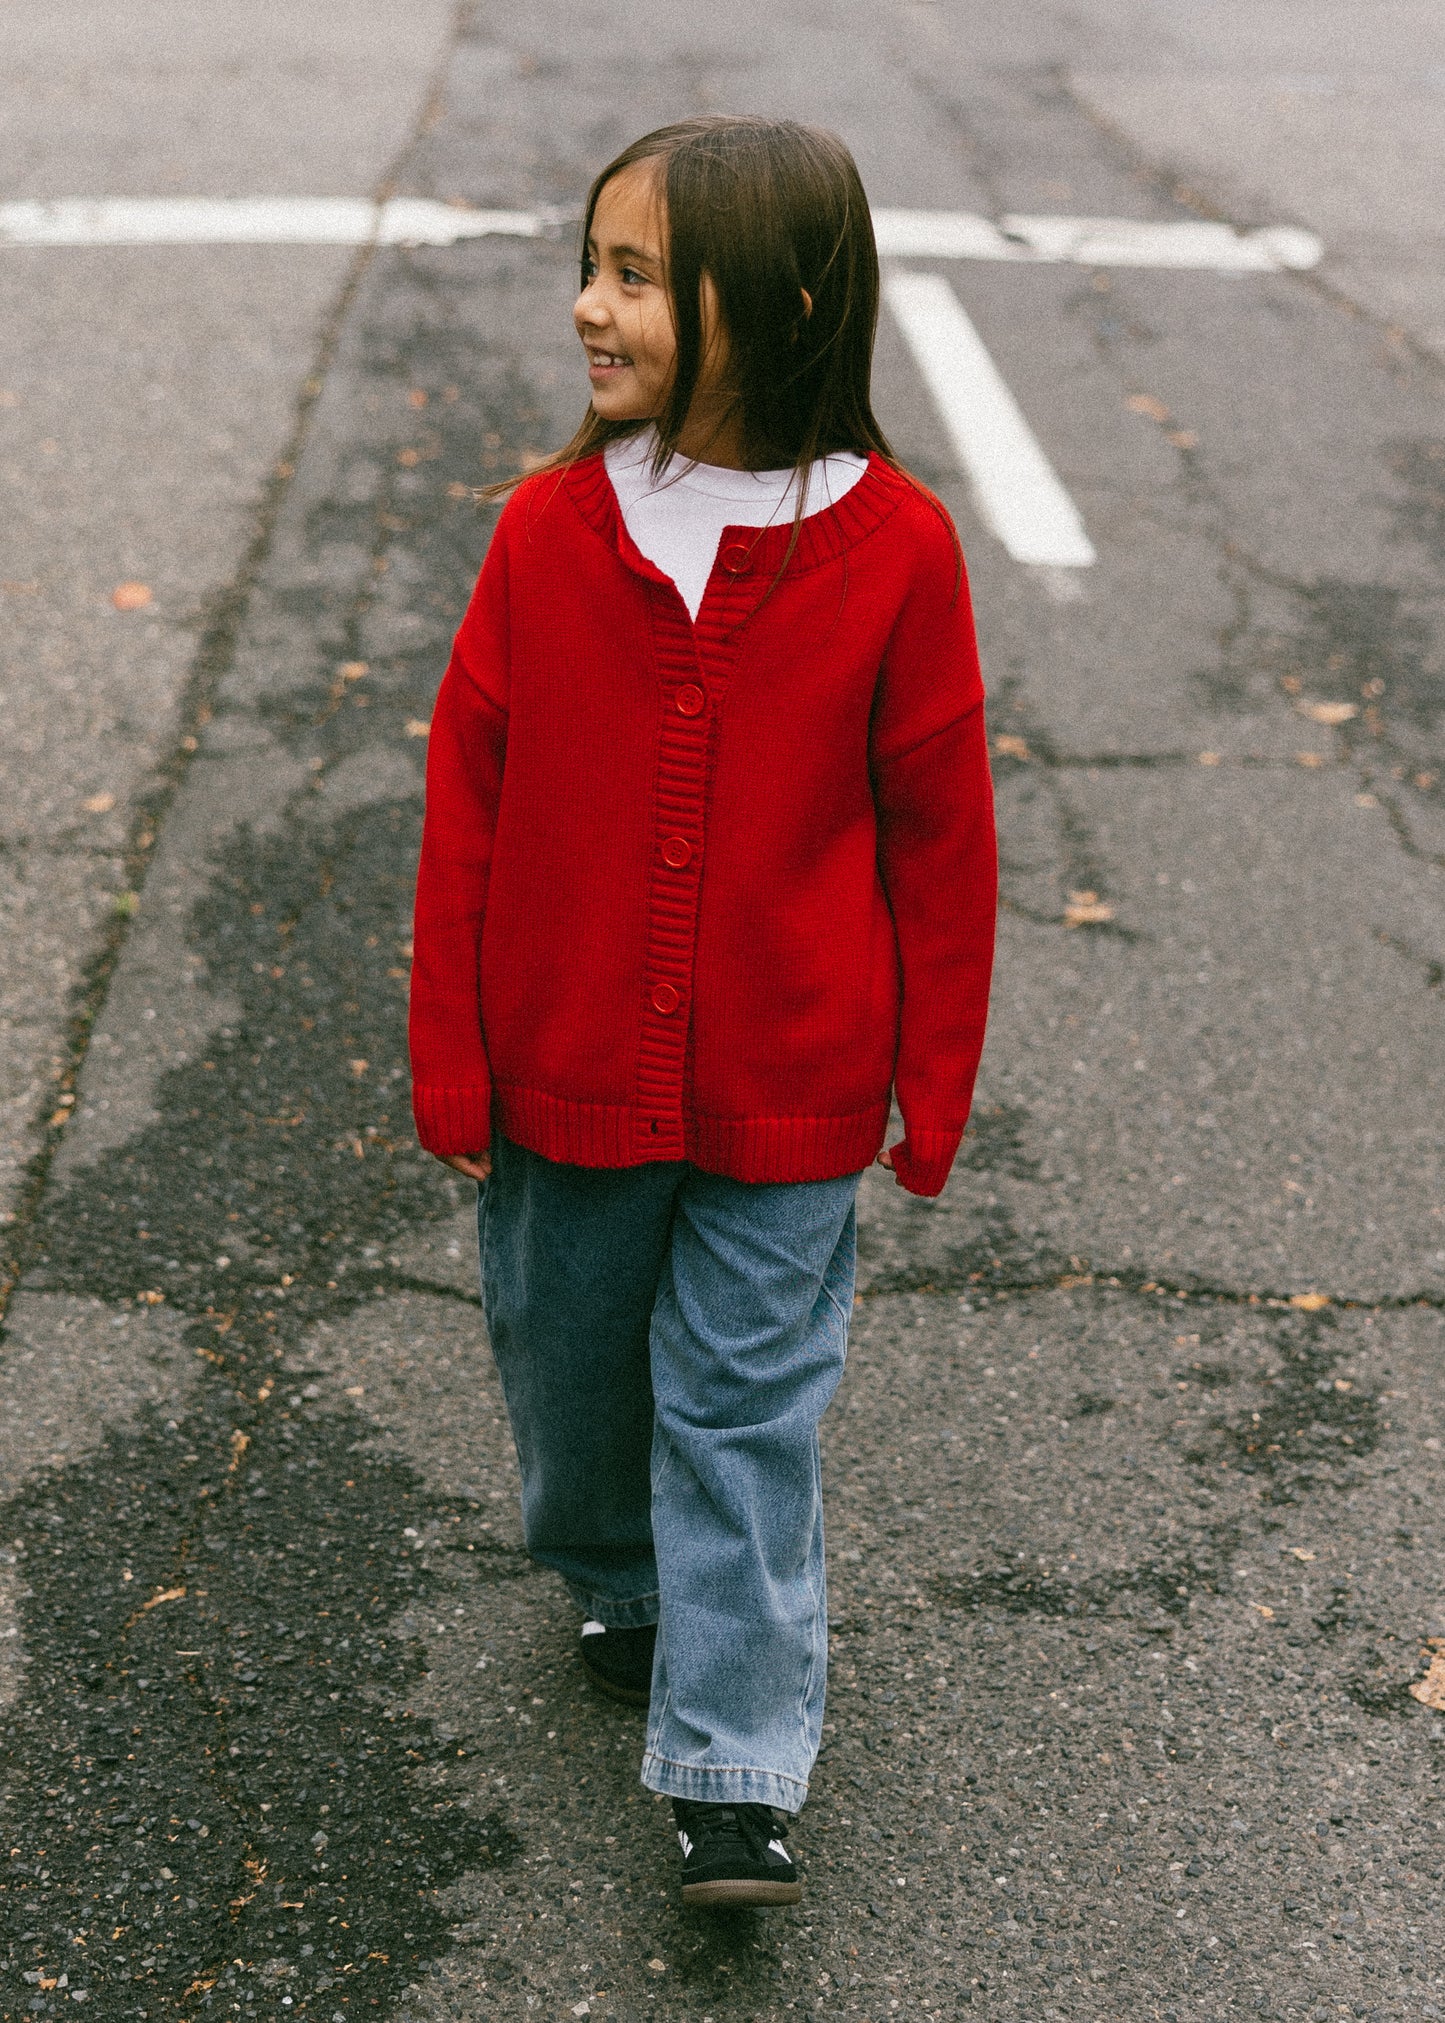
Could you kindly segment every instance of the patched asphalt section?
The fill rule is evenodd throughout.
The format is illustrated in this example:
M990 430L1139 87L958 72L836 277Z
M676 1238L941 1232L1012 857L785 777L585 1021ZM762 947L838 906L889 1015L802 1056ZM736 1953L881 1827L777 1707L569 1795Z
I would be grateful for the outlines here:
M140 1431L111 1437L84 1467L48 1474L3 1510L28 1592L19 1612L31 1686L6 1724L9 1857L0 1886L10 1999L0 2009L44 2015L85 1999L98 2015L185 2014L184 2004L349 2015L387 2004L446 1939L448 1919L435 1892L465 1871L513 1857L509 1830L421 1787L418 1773L467 1752L404 1707L423 1660L394 1620L437 1587L403 1534L429 1507L411 1470L369 1450L360 1421L305 1404L251 1403L220 1377L207 1376L179 1422L150 1410Z

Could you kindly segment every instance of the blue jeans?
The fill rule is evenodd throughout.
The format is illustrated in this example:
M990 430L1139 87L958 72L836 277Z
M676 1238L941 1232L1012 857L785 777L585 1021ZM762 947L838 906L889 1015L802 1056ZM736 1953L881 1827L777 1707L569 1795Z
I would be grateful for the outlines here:
M480 1191L479 1224L484 1307L521 1466L523 1526L530 1555L560 1573L581 1610L611 1627L659 1623L642 1779L653 1790L695 1800L801 1807L820 1740L828 1652L818 1425L842 1375L854 1282L856 1174L819 1183L745 1184L675 1161L612 1171L550 1162L494 1133L492 1176Z

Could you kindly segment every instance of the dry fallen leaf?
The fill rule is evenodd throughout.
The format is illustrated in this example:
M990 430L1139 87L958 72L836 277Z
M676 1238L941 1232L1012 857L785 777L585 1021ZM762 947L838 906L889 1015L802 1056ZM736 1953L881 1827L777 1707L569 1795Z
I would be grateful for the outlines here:
M1112 906L1099 900L1097 893L1090 891L1074 891L1069 894L1063 917L1065 926L1072 928L1087 924L1098 924L1110 921L1114 918Z
M424 408L428 403L429 395L425 389L415 388L410 390L407 397L409 406L415 409Z
M147 584L137 581L127 581L116 585L112 592L111 601L116 610L125 611L140 609L151 604L153 592Z
M242 1458L250 1443L250 1436L239 1428L232 1431L231 1439L232 1459L228 1467L228 1473L234 1473L239 1467Z
M1026 741L1021 737L1010 734L1003 734L994 739L994 748L999 754L1026 761L1033 757Z
M398 452L396 462L406 468L414 468L421 460L422 452L414 447L407 447Z
M1290 1304L1297 1309L1308 1312L1316 1312L1322 1310L1330 1305L1329 1296L1316 1292L1307 1292L1291 1296Z
M86 813L101 814L108 812L115 806L116 796L110 792L101 792L87 798L82 804Z
M354 660L342 663L338 666L337 675L344 682L348 683L364 677L369 672L369 663L363 660Z
M1207 767L1218 766L1221 762L1221 754L1211 751L1205 751L1198 754L1198 763Z
M1324 755L1310 751L1300 751L1295 754L1296 762L1303 767L1310 768L1319 768L1327 765L1327 760Z
M429 734L431 721L413 718L407 721L405 725L405 734L411 738L426 738Z
M141 1304L154 1305L164 1303L165 1294L158 1290L145 1290L136 1295L137 1302Z
M1298 712L1313 721L1326 726L1336 726L1346 723L1358 715L1358 705L1346 702L1314 702L1301 700L1295 705Z
M158 1592L142 1605L141 1612L146 1612L161 1604L184 1598L187 1591L185 1586L181 1585Z
M1316 1554L1309 1549L1298 1548L1290 1548L1291 1555L1301 1562L1310 1562L1316 1558Z
M367 1071L369 1064L368 1060L364 1058L351 1058L348 1063L354 1076L360 1077Z
M1270 1619L1274 1617L1275 1612L1272 1607L1262 1604L1253 1604L1251 1605L1263 1618Z
M1182 449L1192 449L1198 446L1199 438L1195 431L1184 429L1167 431L1166 439L1172 446Z
M1428 1659L1429 1668L1424 1677L1409 1686L1409 1693L1424 1705L1436 1711L1445 1712L1445 1638L1436 1637L1429 1639L1421 1657Z
M1155 397L1145 394L1136 394L1128 398L1126 404L1131 411L1144 415L1160 423L1167 422L1171 417L1171 412L1166 405Z

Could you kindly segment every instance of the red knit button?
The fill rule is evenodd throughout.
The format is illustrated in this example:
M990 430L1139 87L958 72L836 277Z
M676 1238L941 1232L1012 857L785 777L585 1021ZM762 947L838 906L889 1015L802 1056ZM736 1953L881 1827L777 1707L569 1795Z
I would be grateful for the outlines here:
M680 1001L679 992L672 986L663 982L653 989L651 1000L653 1006L660 1014L669 1014L675 1011Z
M723 570L730 575L738 576L747 572L751 559L751 549L743 544L731 544L719 551L718 561Z
M675 836L666 839L661 847L661 853L665 862L673 868L681 868L689 862L692 852L690 845L684 838Z
M692 717L701 713L705 705L705 693L697 684L687 683L681 686L676 693L675 702L677 710L686 716Z

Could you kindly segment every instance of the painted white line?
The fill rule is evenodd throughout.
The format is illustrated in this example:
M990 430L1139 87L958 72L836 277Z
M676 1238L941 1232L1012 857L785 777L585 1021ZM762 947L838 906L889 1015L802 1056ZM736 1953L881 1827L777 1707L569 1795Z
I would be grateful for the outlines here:
M21 201L0 204L0 246L115 246L177 244L448 245L462 239L496 234L533 237L548 229L549 219L538 213L461 208L426 199L398 198L381 205L363 199L265 198L227 199L74 199L51 202Z
M172 244L419 244L443 246L488 235L542 237L570 221L548 213L475 209L419 198L397 198L379 206L365 199L279 197L222 199L172 198L69 199L0 203L0 246L106 246ZM880 209L873 213L880 254L884 256L1197 269L1240 274L1312 267L1322 255L1322 243L1312 234L1292 227L1274 227L1238 234L1228 225L1199 221L1166 223L1062 217L1009 216L997 223L967 212Z
M952 445L969 480L978 512L1008 551L1019 562L1047 569L1075 569L1092 565L1097 557L1078 513L947 279L933 274L895 272L885 277L885 295L939 412Z
M1067 262L1096 266L1143 266L1241 274L1310 268L1322 258L1323 244L1314 234L1294 227L1261 228L1240 234L1227 224L1192 220L1167 222L1012 214L997 222L966 212L878 209L872 213L879 251L883 256L1025 262Z
M1025 243L1007 240L996 224L980 215L963 212L873 209L872 216L878 251L881 257L1030 261L1037 257Z

